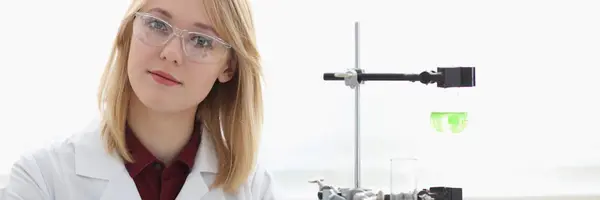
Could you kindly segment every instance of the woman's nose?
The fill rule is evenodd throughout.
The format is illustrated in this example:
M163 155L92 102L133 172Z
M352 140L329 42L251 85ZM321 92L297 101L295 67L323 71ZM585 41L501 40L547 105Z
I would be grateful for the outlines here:
M184 56L185 52L183 52L183 47L181 43L181 38L176 36L174 37L173 37L167 42L163 48L163 49L160 54L160 58L169 62L179 65L183 63Z

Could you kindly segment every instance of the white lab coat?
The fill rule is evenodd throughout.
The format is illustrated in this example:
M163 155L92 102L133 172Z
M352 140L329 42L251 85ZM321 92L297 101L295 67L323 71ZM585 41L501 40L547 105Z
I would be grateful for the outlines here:
M105 152L98 128L79 134L46 147L24 155L14 165L10 174L8 184L1 195L0 200L141 200L135 184L125 168L123 162L119 159ZM215 177L217 170L217 159L214 147L211 142L209 134L202 134L202 140L193 168L187 178L176 200L278 200L274 192L271 175L264 169L258 166L245 184L241 185L238 195L232 195L225 193L220 189L208 190Z

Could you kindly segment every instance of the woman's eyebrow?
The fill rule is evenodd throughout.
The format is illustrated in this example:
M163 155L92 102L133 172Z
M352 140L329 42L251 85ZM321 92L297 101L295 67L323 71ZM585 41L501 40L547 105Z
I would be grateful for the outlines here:
M155 12L159 13L169 19L171 19L173 15L166 10L158 7L154 7L156 8L149 9L148 12ZM213 27L207 24L199 22L196 22L193 24L196 28L197 27L206 31L209 31L213 33L217 33L216 32Z
M151 9L150 9L146 12L150 13L151 12L156 12L161 14L170 19L172 18L172 15L167 11L161 8L156 7Z
M212 26L202 23L198 22L194 23L194 26L199 27L197 28L203 29L207 31L209 31L215 34L216 34L216 32Z

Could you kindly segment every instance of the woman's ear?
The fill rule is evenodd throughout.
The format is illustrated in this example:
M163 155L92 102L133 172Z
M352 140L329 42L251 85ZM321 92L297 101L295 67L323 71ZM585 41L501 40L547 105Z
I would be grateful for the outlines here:
M238 64L237 60L235 56L232 56L231 59L229 59L228 63L225 68L223 72L219 75L218 80L221 83L225 83L231 80L233 77L236 71L238 66L237 66Z

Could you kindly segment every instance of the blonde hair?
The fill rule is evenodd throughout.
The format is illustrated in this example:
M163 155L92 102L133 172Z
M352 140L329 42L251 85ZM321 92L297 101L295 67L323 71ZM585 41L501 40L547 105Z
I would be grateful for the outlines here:
M206 0L205 8L218 35L232 46L229 56L231 66L235 68L236 72L232 80L226 83L216 83L207 96L198 106L197 119L201 120L204 127L211 135L217 155L219 166L215 181L210 187L221 187L226 192L235 193L240 185L246 182L248 177L252 173L256 158L257 145L263 117L260 56L256 46L254 27L250 6L248 0ZM99 107L102 114L101 132L105 141L106 148L110 152L115 152L127 162L132 162L132 158L126 146L125 137L126 119L130 97L133 93L127 74L127 63L132 35L132 26L134 15L144 4L143 0L133 0L121 24L113 46L109 61L102 76L98 95Z

